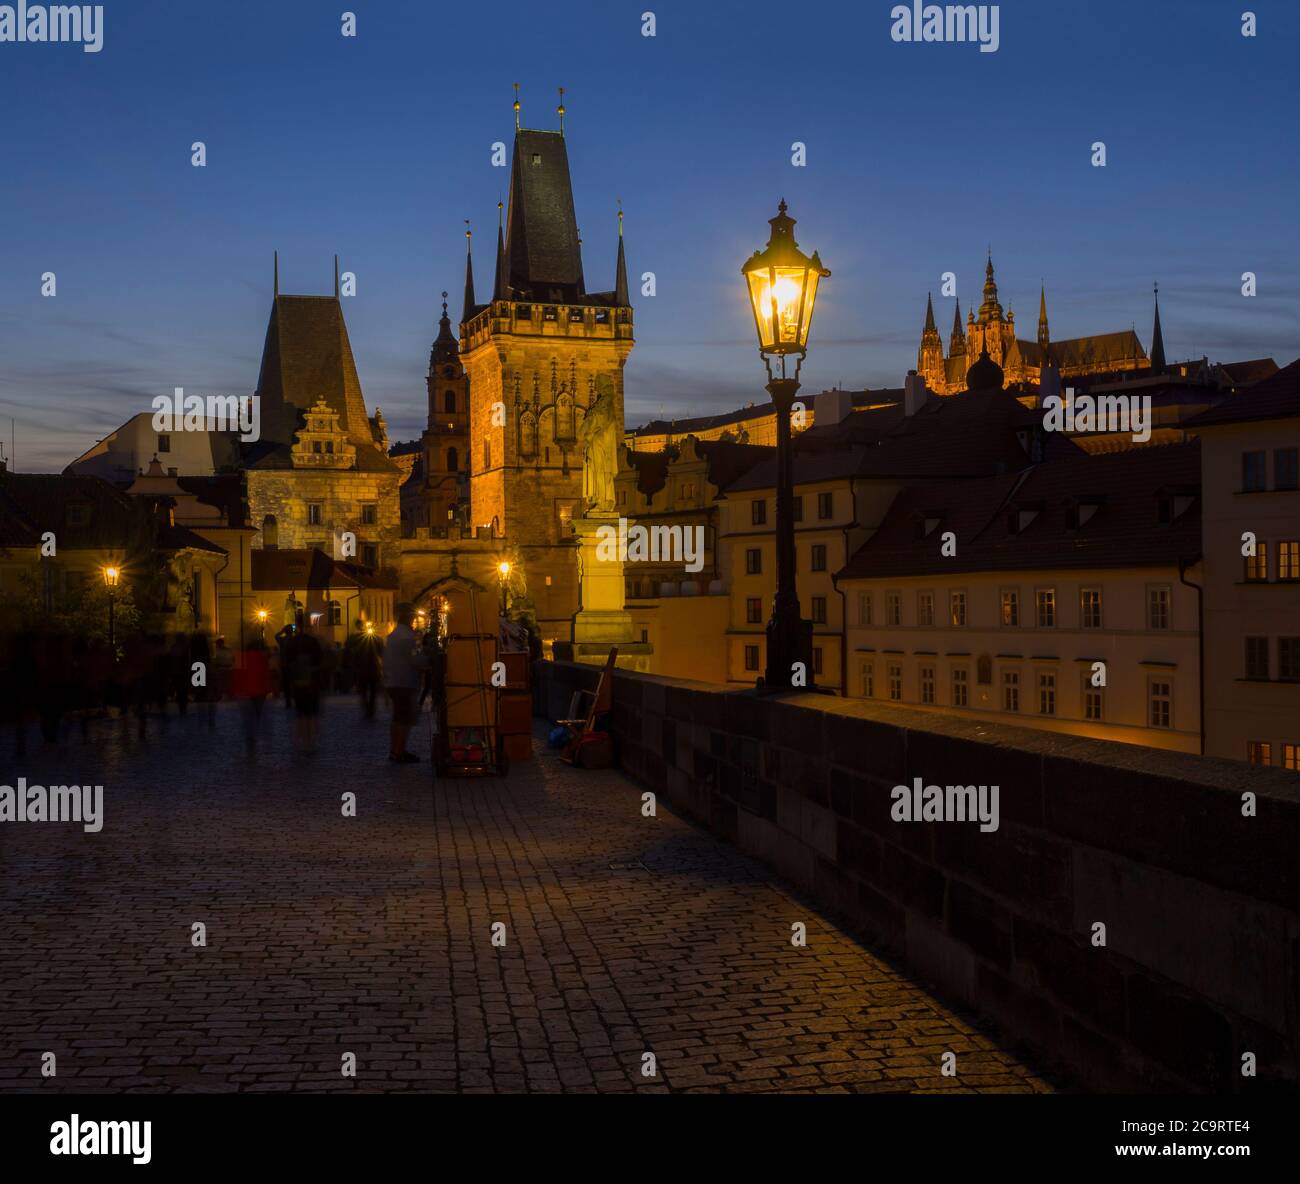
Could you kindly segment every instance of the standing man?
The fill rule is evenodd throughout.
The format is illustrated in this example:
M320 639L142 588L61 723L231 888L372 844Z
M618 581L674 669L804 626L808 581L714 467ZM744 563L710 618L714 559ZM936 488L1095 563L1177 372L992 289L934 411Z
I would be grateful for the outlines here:
M396 625L385 642L383 654L384 684L392 704L392 722L389 761L396 763L408 764L417 762L420 758L406 750L407 739L415 720L416 697L428 657L419 649L417 637L411 627L414 616L414 606L407 602L401 602L394 609Z

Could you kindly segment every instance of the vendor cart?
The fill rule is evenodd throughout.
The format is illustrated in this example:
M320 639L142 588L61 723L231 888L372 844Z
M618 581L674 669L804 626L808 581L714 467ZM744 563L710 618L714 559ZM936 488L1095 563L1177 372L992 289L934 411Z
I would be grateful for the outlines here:
M498 661L498 622L496 594L464 576L454 575L438 582L429 590L438 620L438 642L431 655L433 704L433 764L436 776L465 777L508 773L509 760L498 719L498 689L493 684L493 671Z

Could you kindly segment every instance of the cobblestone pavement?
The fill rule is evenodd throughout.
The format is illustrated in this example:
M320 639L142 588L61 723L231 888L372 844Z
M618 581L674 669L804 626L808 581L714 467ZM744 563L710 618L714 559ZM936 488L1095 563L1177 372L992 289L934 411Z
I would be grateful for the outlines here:
M211 729L203 715L150 721L146 740L111 720L93 723L88 743L74 727L60 753L37 753L0 777L4 784L103 781L105 826L97 835L74 824L0 824L3 907L0 913L0 1090L191 1091L1046 1091L1032 1070L830 923L762 867L659 805L658 818L642 817L640 789L614 771L579 773L542 749L507 778L433 783L428 763L403 768L386 763L386 719L365 722L351 700L327 702L318 753L294 757L286 709L269 702L262 745L246 752L234 705L222 705ZM807 923L807 948L790 945L794 921ZM57 1077L41 1077L41 1053L56 1053ZM357 793L358 817L342 816L343 792ZM939 1072L945 1051L957 1053L957 1077ZM341 1075L342 1056L356 1054L356 1078ZM195 922L206 925L207 947L191 945ZM657 1077L641 1076L646 1052L657 1057ZM491 942L496 922L505 924L505 946ZM428 716L415 737L427 755Z

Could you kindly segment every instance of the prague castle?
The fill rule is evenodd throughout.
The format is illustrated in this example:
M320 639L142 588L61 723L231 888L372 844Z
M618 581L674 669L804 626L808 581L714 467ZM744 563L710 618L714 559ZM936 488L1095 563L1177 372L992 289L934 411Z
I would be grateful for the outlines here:
M945 396L966 390L966 372L985 349L991 360L1001 367L1008 387L1039 384L1041 369L1049 360L1063 378L1148 370L1153 364L1133 330L1054 341L1050 337L1045 291L1041 291L1036 339L1032 341L1017 338L1014 313L1000 304L990 255L978 316L970 309L963 327L959 300L956 304L947 354L935 318L932 300L927 300L926 318L918 353L918 371L930 390ZM1162 351L1157 342L1152 349Z

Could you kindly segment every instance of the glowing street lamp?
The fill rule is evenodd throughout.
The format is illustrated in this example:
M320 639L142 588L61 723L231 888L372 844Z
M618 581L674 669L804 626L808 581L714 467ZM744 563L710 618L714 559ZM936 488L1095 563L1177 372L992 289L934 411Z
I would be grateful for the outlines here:
M256 617L259 623L260 629L261 644L265 645L265 629L269 614L265 608L256 610Z
M511 565L509 561L504 560L499 563L497 568L500 582L501 610L502 615L507 614L507 589L508 581L511 570Z
M796 588L792 456L790 417L807 346L820 279L830 276L816 252L810 258L799 250L792 233L795 222L782 199L776 217L770 220L771 234L766 249L757 252L742 266L768 380L767 386L776 414L777 448L776 525L777 547L777 588L767 630L767 661L763 685L767 692L790 689L796 664L802 664L805 685L810 685L812 674L812 623L801 618ZM793 375L787 374L787 358L795 358ZM773 373L773 359L779 359L779 376Z
M103 579L107 590L108 600L108 639L113 660L116 661L115 635L115 593L120 577L120 569L113 565L107 565L102 570Z

